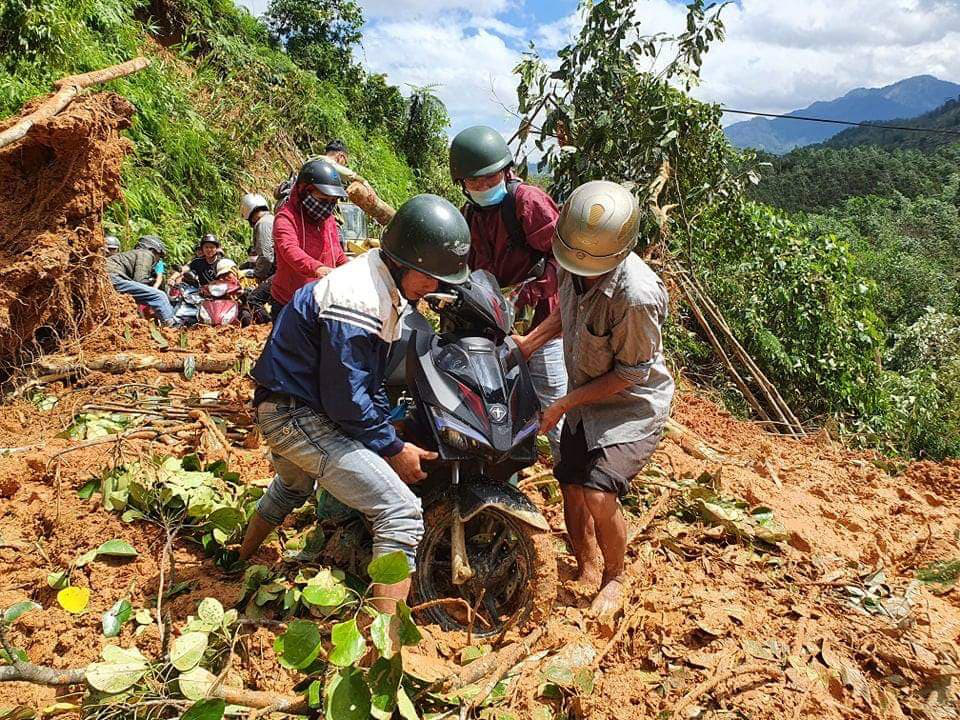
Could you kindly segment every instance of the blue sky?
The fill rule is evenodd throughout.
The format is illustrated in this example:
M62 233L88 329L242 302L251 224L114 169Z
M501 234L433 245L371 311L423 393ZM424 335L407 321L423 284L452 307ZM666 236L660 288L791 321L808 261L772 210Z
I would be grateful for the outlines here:
M706 55L702 84L693 93L701 99L754 110L780 112L803 107L816 100L835 98L856 87L879 87L912 75L929 73L946 80L960 81L960 0L742 0L724 10L728 40ZM531 40L546 57L556 52L579 28L575 0L360 0L366 19L360 61L371 71L384 73L399 87L433 85L450 112L453 132L475 123L490 124L508 136L516 128L514 67ZM679 32L686 12L678 0L638 0L638 8L647 32ZM236 0L258 14L269 0Z

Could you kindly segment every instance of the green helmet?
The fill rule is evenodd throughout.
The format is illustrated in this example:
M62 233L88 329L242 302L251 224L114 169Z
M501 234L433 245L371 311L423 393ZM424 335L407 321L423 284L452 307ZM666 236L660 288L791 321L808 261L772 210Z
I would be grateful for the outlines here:
M470 230L460 211L447 200L433 194L421 194L410 199L401 206L382 234L380 247L383 254L400 265L414 269L441 281L456 284L464 282L468 276L467 257L470 247Z
M450 149L450 170L452 179L456 182L469 178L474 178L489 175L504 169L513 163L512 153L500 133L487 126L473 126L458 133L452 142Z

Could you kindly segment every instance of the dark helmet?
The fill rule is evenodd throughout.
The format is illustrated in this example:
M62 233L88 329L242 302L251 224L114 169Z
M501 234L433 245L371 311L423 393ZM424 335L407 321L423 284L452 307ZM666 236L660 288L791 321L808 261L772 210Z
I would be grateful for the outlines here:
M166 255L166 247L162 239L155 235L144 235L139 238L135 248L138 249L145 249L153 251L162 257Z
M202 247L205 244L212 244L218 248L221 248L221 243L214 233L207 233L203 235L198 244L198 248Z
M385 229L381 238L381 250L384 255L400 265L414 269L442 281L454 284L462 283L468 276L467 258L470 247L470 230L460 211L447 200L433 194L421 194L410 199L401 206Z
M340 175L330 163L322 159L313 159L304 164L297 177L297 183L311 186L328 196L342 198L347 198L347 194L343 187Z
M481 177L495 173L513 164L512 153L500 133L487 126L473 126L458 133L453 140L450 149L450 170L452 179L456 182L469 178Z

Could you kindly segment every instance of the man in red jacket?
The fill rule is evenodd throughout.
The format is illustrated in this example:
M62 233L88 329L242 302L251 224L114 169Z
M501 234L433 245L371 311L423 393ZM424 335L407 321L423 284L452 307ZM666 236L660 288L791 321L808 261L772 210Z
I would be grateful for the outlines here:
M553 199L538 187L525 184L512 172L513 156L502 136L489 126L474 126L461 131L453 140L450 150L450 167L452 179L460 185L468 200L462 210L471 230L471 248L468 261L471 270L483 269L492 273L503 288L525 283L516 299L517 313L533 308L532 329L544 321L557 307L557 269L552 248L559 211ZM544 410L567 393L567 373L564 363L562 338L556 337L548 341L529 358L528 364L535 391ZM559 460L560 424L547 433L555 465ZM526 283L535 273L542 261L543 272L534 280Z
M338 173L329 163L322 159L315 159L308 162L302 167L289 197L275 217L273 230L276 264L276 271L271 289L271 317L274 321L296 291L310 281L323 277L334 268L348 261L340 244L338 229L334 214L337 202L347 196Z

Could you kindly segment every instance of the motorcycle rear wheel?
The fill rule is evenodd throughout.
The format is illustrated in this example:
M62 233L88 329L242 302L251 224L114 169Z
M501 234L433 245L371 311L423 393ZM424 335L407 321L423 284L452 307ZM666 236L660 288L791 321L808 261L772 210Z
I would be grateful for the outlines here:
M428 510L425 517L425 533L418 549L414 589L419 604L444 598L460 598L477 613L471 633L480 637L499 633L508 622L518 627L527 622L543 622L549 617L556 599L558 578L556 556L550 536L497 509L487 507L465 523L465 537L468 557L475 576L458 587L452 583L451 545L452 507L447 503ZM470 625L470 612L463 603L442 603L423 609L422 615L446 630L466 630Z

